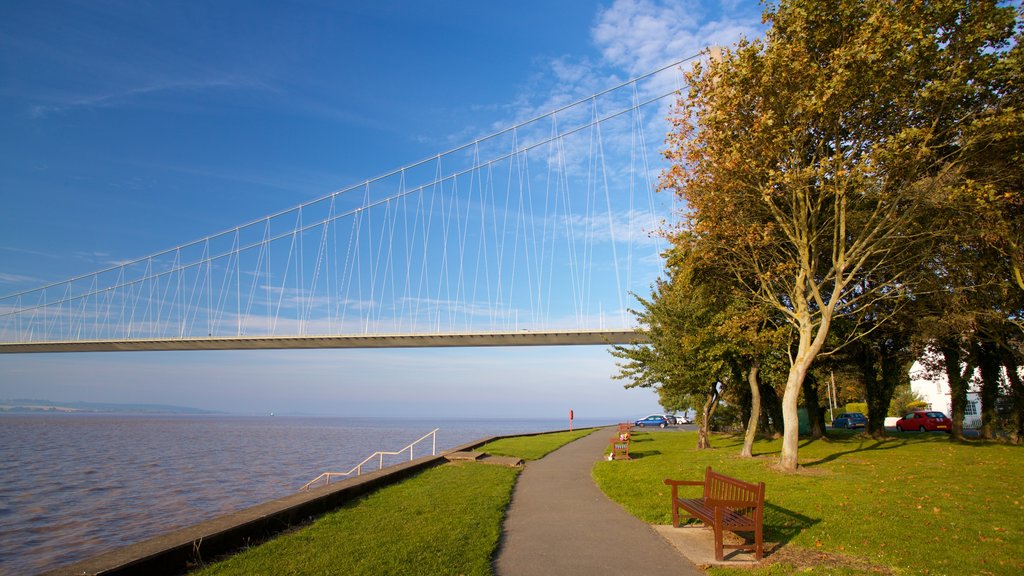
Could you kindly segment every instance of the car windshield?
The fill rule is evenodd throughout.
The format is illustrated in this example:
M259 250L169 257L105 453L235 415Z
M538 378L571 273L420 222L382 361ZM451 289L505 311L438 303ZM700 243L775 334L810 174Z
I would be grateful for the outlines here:
M929 412L925 414L931 418L945 418L945 414L940 412Z

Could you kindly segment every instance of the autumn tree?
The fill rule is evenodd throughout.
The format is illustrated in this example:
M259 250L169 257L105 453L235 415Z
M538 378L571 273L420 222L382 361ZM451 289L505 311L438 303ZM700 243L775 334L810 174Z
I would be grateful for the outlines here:
M804 379L824 344L835 318L884 301L898 302L905 297L911 271L916 271L940 231L923 225L918 214L961 178L966 161L962 139L964 124L986 112L989 93L997 89L984 73L999 64L1012 37L1015 13L993 1L949 0L898 2L887 0L788 0L767 8L764 18L771 25L764 40L742 41L717 61L697 65L687 76L688 91L680 99L665 153L673 166L663 174L660 188L678 193L689 209L685 229L702 243L701 253L728 268L749 293L781 314L795 334L783 398L784 433L780 466L791 470L797 467L798 436L797 401ZM873 279L867 290L858 280L867 276Z
M648 342L625 346L613 346L612 354L620 360L618 378L629 380L627 387L655 387L663 404L685 402L694 404L697 409L698 448L710 447L709 428L713 414L723 394L738 398L745 393L752 396L746 436L741 455L752 456L752 444L760 418L759 399L761 384L759 376L762 364L775 365L764 357L782 340L777 331L777 323L735 289L729 278L720 276L713 266L700 266L707 261L694 251L694 246L677 237L675 246L668 254L668 278L657 280L650 299L638 298L642 307L633 312L647 333Z
M650 299L637 296L641 307L631 311L645 330L648 341L627 346L615 345L610 353L618 359L619 373L616 378L627 380L626 388L639 387L656 388L661 398L697 398L698 448L710 448L709 426L721 392L722 379L726 374L722 343L715 340L705 328L721 309L717 295L707 286L697 282L685 256L677 253L668 260L668 278L655 281Z
M1019 291L1024 291L1024 47L1021 43L1024 38L1024 27L1017 32L1013 47L992 68L985 70L986 80L994 89L986 93L985 112L971 119L965 129L964 137L970 157L965 170L967 185L959 189L956 199L964 208L968 216L964 234L974 236L996 252L1009 275L1009 280ZM1020 318L1016 318L1018 326L1024 328Z

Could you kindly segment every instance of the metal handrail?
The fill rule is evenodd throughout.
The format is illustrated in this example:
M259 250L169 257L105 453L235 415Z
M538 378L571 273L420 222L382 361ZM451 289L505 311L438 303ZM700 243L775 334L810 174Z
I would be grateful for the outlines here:
M415 445L429 437L433 436L432 451L432 455L436 455L436 434L440 428L435 429L398 451L393 452L387 451L378 451L372 454L347 472L325 472L303 486L301 490L305 491L322 479L325 479L325 485L329 485L332 477L337 476L344 477L352 475L354 472L357 476L361 475L362 467L369 462L376 458L379 460L378 470L383 469L383 456L387 455L391 456L395 455L399 455L408 450L410 461L414 459L413 452L413 448Z

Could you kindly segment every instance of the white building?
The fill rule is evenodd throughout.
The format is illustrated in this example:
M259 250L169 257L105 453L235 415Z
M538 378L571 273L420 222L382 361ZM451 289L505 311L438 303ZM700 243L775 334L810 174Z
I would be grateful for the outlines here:
M940 411L948 415L952 414L951 403L951 395L947 377L944 372L933 373L926 368L919 361L915 361L909 372L912 391L921 397L928 405L928 409ZM972 382L971 389L967 395L963 425L964 429L978 429L981 424L980 400Z

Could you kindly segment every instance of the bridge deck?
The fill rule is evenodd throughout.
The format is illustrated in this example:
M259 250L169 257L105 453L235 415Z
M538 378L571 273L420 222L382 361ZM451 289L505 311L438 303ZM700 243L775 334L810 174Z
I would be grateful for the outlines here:
M167 339L109 340L48 342L0 343L0 353L92 352L117 351L249 350L278 349L463 347L587 345L627 344L647 341L646 335L642 331L617 329L612 330L517 331L509 332L393 334L293 336L291 337L222 337Z

